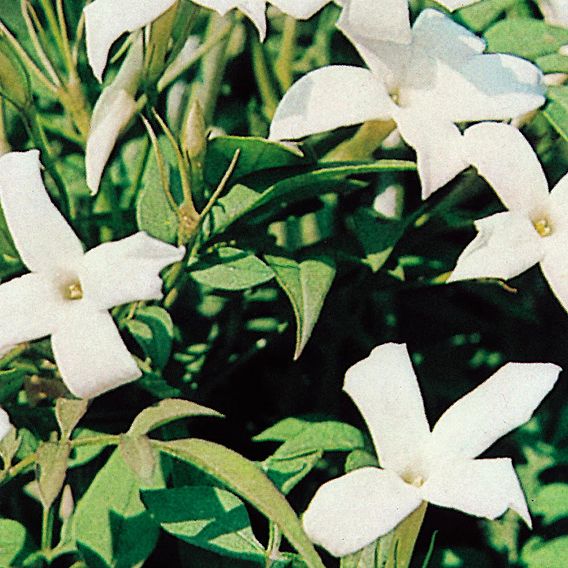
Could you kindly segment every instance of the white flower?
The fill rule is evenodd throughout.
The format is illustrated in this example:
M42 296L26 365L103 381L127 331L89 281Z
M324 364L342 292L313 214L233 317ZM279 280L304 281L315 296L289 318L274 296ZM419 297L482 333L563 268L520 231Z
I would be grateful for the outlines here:
M391 344L376 347L367 358L353 366L346 374L344 389L357 405L369 428L382 468L364 467L324 484L316 493L303 518L305 530L310 538L336 556L345 556L362 548L389 532L424 501L441 506L457 509L472 515L494 519L510 508L517 512L530 527L531 522L523 492L510 459L474 459L500 438L528 420L535 409L554 385L561 368L552 364L508 363L487 380L455 403L446 411L430 432L419 387L405 345Z
M420 13L412 29L412 43L407 45L355 35L353 27L340 23L342 29L354 43L370 69L348 66L327 66L309 73L292 86L278 106L271 127L270 138L284 140L294 139L343 126L353 125L370 120L395 120L403 139L416 150L424 198L446 183L467 166L461 151L461 134L455 123L460 122L510 118L537 108L544 103L542 75L534 65L514 56L499 54L483 54L485 42L438 11L428 9Z
M143 68L143 39L140 34L133 42L119 72L111 84L103 90L93 110L89 133L87 140L85 158L87 185L93 194L97 193L104 169L119 136L136 114L136 102L134 98L137 91Z
M4 439L13 427L10 421L9 415L5 410L0 407L0 441Z
M549 194L547 180L536 154L522 134L512 126L494 123L487 123L472 126L464 133L464 143L471 163L493 188L508 211L476 221L475 226L479 233L461 254L448 282L482 277L505 279L513 278L538 263L553 292L568 312L568 258L566 251L568 244L568 174L563 177Z
M115 306L135 301L155 300L162 297L159 270L183 258L184 250L159 241L141 232L116 242L105 243L85 253L80 241L50 200L41 180L39 151L33 150L23 153L9 153L0 158L0 202L12 238L22 260L31 272L0 285L0 351L22 342L50 336L54 356L64 382L71 392L78 397L90 398L138 378L142 374L128 351L108 310Z
M547 24L568 28L568 0L539 0L537 2Z
M109 51L113 43L125 32L132 32L145 26L153 21L175 4L176 0L95 0L84 8L86 32L86 43L88 60L95 76L100 82L106 65Z

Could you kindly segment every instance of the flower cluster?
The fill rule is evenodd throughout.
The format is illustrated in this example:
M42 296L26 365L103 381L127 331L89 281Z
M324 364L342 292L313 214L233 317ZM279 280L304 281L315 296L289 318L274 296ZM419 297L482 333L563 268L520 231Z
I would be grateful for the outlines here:
M414 156L423 201L470 167L469 175L486 179L505 209L475 221L477 234L442 280L449 284L470 279L509 280L538 264L556 299L568 313L568 174L563 175L551 191L541 161L520 128L546 103L547 84L541 68L521 56L497 52L486 41L437 8L425 8L414 18L408 0L92 0L84 8L79 30L85 24L86 68L99 98L84 125L66 137L65 144L80 146L85 158L85 191L72 203L96 199L121 138L141 112L148 136L144 152L154 152L160 197L149 196L150 209L166 211L156 224L160 233L171 221L178 233L162 240L142 230L116 241L96 233L103 242L86 252L78 235L87 236L71 206L60 212L55 197L63 197L56 168L49 172L59 195L43 182L39 149L6 152L0 145L0 208L21 265L0 284L0 353L5 357L18 345L49 337L59 383L67 396L89 399L141 378L145 362L135 359L122 336L116 306L163 300L162 271L172 265L171 274L199 265L199 248L210 237L220 237L209 244L204 254L221 257L233 250L232 236L224 240L215 231L229 216L207 217L239 165L240 149L220 153L227 163L216 189L205 187L206 122L210 122L196 94L176 129L158 115L158 96L186 70L187 61L229 49L231 29L223 31L208 46L191 34L176 18L183 12L187 22L204 10L210 25L234 10L252 31L257 67L262 67L272 10L286 15L287 20L309 20L322 10L335 11L334 28L360 64L330 64L308 71L294 82L291 72L266 115L266 146L242 166L251 178L263 152L299 156L303 139L349 126L378 133L360 155L355 149L348 157L362 168L395 130ZM303 527L310 540L338 558L356 553L399 527L401 523L427 502L478 517L496 519L511 508L531 528L531 513L511 459L479 457L502 437L527 422L557 381L561 368L553 363L506 363L488 379L452 405L430 429L426 408L405 344L386 343L346 371L344 387L366 421L380 467L361 467L325 483L316 492L303 516ZM282 255L280 266L266 252L261 258L238 254L232 272L253 266L261 280L223 290L243 290L275 278L292 301L301 331L309 330L299 343L305 346L325 297L312 301L307 290L311 276L301 270L311 261L310 254L294 264ZM30 110L34 97L8 97L9 88L22 87L0 68L0 102L6 98L20 111L36 148L41 148L41 160L47 165L54 159L48 146L42 147L43 127ZM237 220L254 208L262 209L274 195L287 193L274 185L222 204ZM53 95L75 103L78 53L64 54L75 66L67 84L54 69ZM564 0L541 0L541 11L552 24L568 27L568 8ZM146 435L150 427L127 443L139 444L125 459L137 463L149 455L153 472L155 461ZM129 34L119 53L127 53L114 74L110 55L123 34ZM14 431L8 414L0 408L0 441ZM451 13L478 0L436 0ZM279 247L284 236L271 232L271 246ZM286 271L295 273L292 285L280 281ZM123 214L118 196L109 215ZM173 420L192 414L175 411L167 418ZM34 62L15 52L43 78ZM333 154L327 162L344 161L345 154ZM279 214L289 203L280 195ZM49 57L38 57L50 72ZM3 132L3 107L0 104L0 134ZM266 167L271 175L281 164ZM222 57L212 63L222 69Z

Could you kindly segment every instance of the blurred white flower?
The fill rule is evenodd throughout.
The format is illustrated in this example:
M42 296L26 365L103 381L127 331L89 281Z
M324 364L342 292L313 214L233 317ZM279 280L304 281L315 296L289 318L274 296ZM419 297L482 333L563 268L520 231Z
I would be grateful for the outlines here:
M538 0L538 4L546 22L551 25L553 25L568 28L568 0Z
M166 266L183 258L184 247L177 248L153 238L142 232L118 241L105 243L85 253L80 241L50 200L41 179L39 151L33 150L23 153L12 152L0 158L0 203L12 238L22 260L31 273L0 284L0 310L3 316L0 325L0 351L22 342L50 336L54 356L64 383L75 396L90 398L138 378L142 374L126 347L108 310L115 306L139 300L146 301L162 298L160 271Z
M282 140L296 139L342 126L354 125L369 120L395 120L403 139L416 150L423 197L427 197L434 191L449 181L468 165L462 154L460 132L455 123L462 122L512 118L539 107L544 103L542 75L536 66L518 57L500 54L483 54L485 42L438 11L428 9L421 12L412 29L412 41L409 45L372 39L357 34L356 26L346 25L344 20L338 24L359 51L370 69L348 66L327 66L309 73L292 86L278 106L271 127L270 138Z
M563 177L549 194L548 184L540 162L526 139L516 128L505 124L485 123L470 127L464 134L464 144L470 162L493 188L508 211L476 221L475 226L479 233L461 254L449 282L474 278L493 278L508 279L518 275L538 263L553 292L568 312L568 258L566 251L568 244L568 174Z
M554 385L561 369L553 364L508 363L491 377L451 406L430 430L417 380L405 345L385 344L374 349L369 357L353 366L346 374L344 389L355 402L367 423L382 467L363 467L324 484L316 493L303 518L305 530L312 540L336 556L344 556L361 549L392 530L424 501L460 510L476 516L495 519L510 508L517 512L530 527L531 521L524 495L510 458L474 459L500 438L530 419L533 412Z
M9 415L5 410L0 407L0 441L5 438L10 431L13 427L10 421Z

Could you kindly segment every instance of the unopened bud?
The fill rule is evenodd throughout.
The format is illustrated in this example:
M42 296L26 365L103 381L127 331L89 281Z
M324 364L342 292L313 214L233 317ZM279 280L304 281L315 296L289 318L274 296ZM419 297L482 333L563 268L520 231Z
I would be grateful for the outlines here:
M30 106L32 99L29 78L16 53L0 34L0 96L2 96L14 104L18 109L24 109Z
M62 522L70 518L74 511L75 504L70 485L66 484L63 489L60 503L59 512L59 516Z
M188 156L191 161L197 160L202 161L206 148L206 127L205 118L200 104L196 98L192 104L184 127L183 146Z

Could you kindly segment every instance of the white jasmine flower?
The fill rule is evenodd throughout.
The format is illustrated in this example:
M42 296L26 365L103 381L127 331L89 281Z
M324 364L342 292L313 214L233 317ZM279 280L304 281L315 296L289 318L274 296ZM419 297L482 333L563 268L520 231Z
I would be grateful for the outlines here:
M115 306L135 301L155 300L162 297L160 271L166 266L183 258L184 250L159 241L141 232L121 240L103 244L85 253L80 241L50 200L41 179L39 151L33 150L22 153L13 152L0 157L0 202L11 236L23 262L31 272L0 285L0 351L22 342L50 336L54 356L64 382L71 392L78 397L90 398L138 378L142 374L126 347L108 310Z
M392 530L424 501L441 506L457 509L472 515L494 519L510 508L517 512L530 527L531 522L523 492L510 458L474 459L500 438L527 421L557 380L561 368L552 364L509 363L480 385L451 406L430 430L417 380L405 345L385 344L374 349L369 357L353 366L346 374L344 389L355 402L367 423L382 467L363 467L324 484L316 493L303 518L305 530L312 540L336 556L344 556L361 549Z
M13 427L10 421L9 415L5 410L0 407L0 441L5 438L10 431Z
M125 59L116 77L108 87L104 88L93 110L89 134L87 138L85 160L87 185L93 194L97 193L104 169L119 136L136 114L136 105L135 96L143 70L143 39L140 34L133 42Z
M427 197L468 166L461 152L461 134L455 123L516 117L544 104L542 73L528 61L510 55L484 54L485 42L441 13L430 9L421 12L412 29L412 42L407 45L386 41L375 40L356 34L355 27L341 22L342 29L358 49L370 69L348 66L327 66L309 73L292 86L278 106L271 127L270 138L282 140L295 139L343 126L353 125L370 120L395 120L403 139L416 150L423 195Z
M454 281L482 277L505 279L513 278L538 263L553 292L564 308L568 312L568 265L566 251L568 244L568 174L563 177L549 193L547 180L536 154L522 134L515 128L504 124L487 123L472 126L464 133L464 142L471 163L493 188L508 211L476 221L475 226L479 233L461 254L449 281Z
M95 0L84 8L86 33L87 58L96 78L101 81L111 46L123 33L132 32L141 28L153 21L175 4L176 0Z

